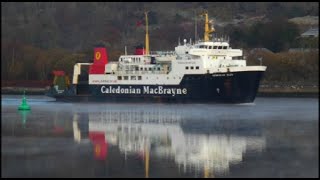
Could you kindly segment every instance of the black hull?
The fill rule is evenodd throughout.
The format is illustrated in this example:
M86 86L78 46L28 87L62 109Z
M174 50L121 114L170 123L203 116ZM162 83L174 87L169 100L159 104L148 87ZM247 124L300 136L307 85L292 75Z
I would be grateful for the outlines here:
M198 75L185 75L179 85L96 85L80 84L72 86L70 89L60 94L53 93L52 89L47 95L56 98L57 101L63 101L67 102L72 101L77 102L88 102L92 101L99 102L152 102L175 103L210 103L214 102L221 103L249 103L253 102L256 96L261 78L263 74L263 71L248 71L244 72L238 72L222 73ZM171 89L181 89L174 92Z

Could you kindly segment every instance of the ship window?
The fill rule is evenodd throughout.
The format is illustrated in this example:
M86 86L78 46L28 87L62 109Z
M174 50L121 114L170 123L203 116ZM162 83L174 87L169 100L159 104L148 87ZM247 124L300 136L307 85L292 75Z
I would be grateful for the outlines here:
M204 48L204 45L200 45L199 48Z
M227 46L223 46L223 49L227 49Z
M145 66L145 71L147 71L147 68Z
M135 70L138 71L139 69L139 67L135 67Z
M128 76L124 76L124 80L128 80Z
M190 67L186 66L185 69L188 70L189 68Z
M141 80L143 78L140 76L138 76L138 80Z
M160 71L160 67L158 67L158 71Z
M196 69L199 69L199 66L196 66Z
M206 45L204 45L204 49L207 49L209 47Z
M149 67L149 71L153 70L151 69L153 68Z
M213 46L213 49L217 49L217 46Z
M191 65L191 69L194 69L193 65L192 67Z
M122 76L118 76L118 80L122 80Z
M140 70L143 71L143 67L141 67Z
M136 76L131 76L131 80L136 80Z
M212 46L209 46L209 49L212 49Z
M222 49L222 46L218 46L218 49Z

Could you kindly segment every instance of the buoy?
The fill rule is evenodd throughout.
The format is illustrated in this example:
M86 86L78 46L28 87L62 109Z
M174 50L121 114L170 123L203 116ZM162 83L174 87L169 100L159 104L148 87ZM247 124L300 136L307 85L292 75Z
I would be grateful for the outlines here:
M21 105L18 107L18 110L23 110L27 111L30 110L30 107L27 103L25 96L25 90L24 93Z

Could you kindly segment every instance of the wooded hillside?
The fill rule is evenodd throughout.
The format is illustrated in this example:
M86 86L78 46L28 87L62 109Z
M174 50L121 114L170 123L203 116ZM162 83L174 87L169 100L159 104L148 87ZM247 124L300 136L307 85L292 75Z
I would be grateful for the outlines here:
M291 18L305 16L319 16L319 6L318 2L248 2L244 3L240 2L221 2L217 3L199 2L65 2L1 2L1 70L2 80L46 80L53 69L62 69L71 74L74 62L91 62L93 55L93 46L98 43L103 44L107 47L109 54L109 59L115 61L124 51L124 46L128 47L128 52L132 53L136 45L144 43L144 10L149 10L150 40L150 50L173 50L179 39L194 39L195 15L206 9L217 24L215 27L218 33L230 36L232 47L249 49L259 47L264 47L276 52L286 51L292 47L299 47L301 43L297 38L302 31L301 27L287 20ZM263 20L251 23L220 25L224 22L230 22L236 19L246 19L264 16ZM198 16L198 37L203 38L203 21ZM297 70L305 68L299 66L315 66L315 64L305 64L298 61L292 62ZM318 38L313 43L303 42L309 47L318 49ZM291 72L288 66L281 66L283 72ZM309 61L318 63L318 57L310 55L313 59ZM138 22L142 22L141 26Z

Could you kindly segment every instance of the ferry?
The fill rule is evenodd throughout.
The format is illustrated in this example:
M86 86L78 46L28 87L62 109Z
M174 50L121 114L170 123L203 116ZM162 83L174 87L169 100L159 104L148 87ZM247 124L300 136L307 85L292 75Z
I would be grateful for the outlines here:
M94 48L94 56L93 63L75 63L74 68L73 75L71 84L62 88L54 85L48 90L47 95L54 98L58 101L90 101L113 102L162 102L185 103L249 103L254 102L259 86L260 81L267 67L261 65L253 66L247 66L246 61L243 57L243 53L241 49L231 49L229 42L226 38L213 38L212 34L214 31L213 22L209 20L207 11L202 14L205 18L205 24L204 39L195 43L184 41L182 45L178 44L174 51L167 52L161 51L149 51L148 12L145 13L146 25L146 29L145 48L141 47L137 47L133 55L124 54L119 57L118 62L109 62L107 51L105 47L98 46Z

